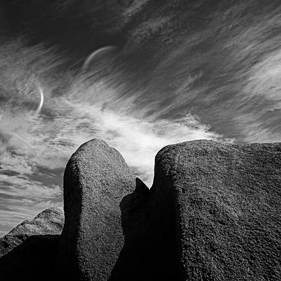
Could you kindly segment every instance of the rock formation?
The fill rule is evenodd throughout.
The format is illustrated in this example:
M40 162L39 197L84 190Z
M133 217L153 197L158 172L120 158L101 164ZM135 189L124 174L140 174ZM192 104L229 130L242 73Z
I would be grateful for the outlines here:
M35 235L60 235L64 224L64 215L62 210L58 208L53 207L48 209L47 209L37 215L33 220L29 221L26 220L12 230L6 235L0 239L0 257L6 254L21 244L29 237Z
M123 212L123 225L126 242L112 276L114 280L220 280L281 280L281 174L281 144L226 144L209 141L194 141L164 147L156 156L154 184L149 192L143 191L144 195L147 199L140 209L134 210L131 205L135 202L133 194L124 198L121 205Z
M182 275L180 280L281 280L281 177L281 143L261 144L226 144L207 141L193 141L169 146L162 149L156 156L155 173L155 182L150 192L159 198L161 194L170 192L176 220L176 230L179 268Z
M122 157L116 150L99 140L93 140L81 146L68 162L65 172L64 180L65 224L61 239L47 236L33 236L0 259L0 274L2 278L3 262L10 255L10 271L19 269L32 277L24 280L53 280L56 272L57 280L92 281L98 280L123 281L152 281L187 280L192 281L281 280L281 144L277 143L265 144L240 144L220 143L206 140L186 142L168 146L158 152L155 162L155 178L151 190L139 179L135 179ZM18 254L22 260L26 247L33 250L27 267L11 262ZM44 272L43 276L33 273L39 269ZM46 273L46 263L52 269ZM57 261L55 266L54 259L57 254ZM7 278L3 280L20 280Z
M53 280L54 276L55 260L58 245L64 221L64 216L62 210L58 208L51 208L42 212L31 221L25 221L19 225L0 240L0 251L1 255L0 260L0 272L1 280L10 281L14 281L18 280L25 281L37 281L35 280L46 281Z
M58 255L58 272L59 280L108 280L109 277L124 244L124 238L121 223L121 213L119 205L123 197L134 190L135 184L135 179L132 175L129 168L120 154L114 149L108 146L105 142L98 140L92 140L82 145L72 156L67 165L64 176L64 196L65 224L60 243Z

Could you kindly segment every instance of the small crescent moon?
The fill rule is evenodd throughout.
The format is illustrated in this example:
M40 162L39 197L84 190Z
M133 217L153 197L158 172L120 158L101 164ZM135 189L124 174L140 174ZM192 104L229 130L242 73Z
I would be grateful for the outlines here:
M44 96L43 91L40 86L39 88L38 86L38 88L40 95L40 103L36 111L36 113L40 113L41 110L44 102Z
M95 57L99 54L103 53L104 51L104 53L110 50L113 50L117 48L116 46L105 46L107 47L103 47L95 51L90 55L87 58L84 62L82 68L82 70L86 70L89 64L93 59Z

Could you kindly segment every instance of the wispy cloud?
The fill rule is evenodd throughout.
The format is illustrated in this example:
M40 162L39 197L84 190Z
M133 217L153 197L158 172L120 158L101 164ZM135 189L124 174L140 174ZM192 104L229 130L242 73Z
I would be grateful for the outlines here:
M153 181L154 156L164 145L196 139L231 140L223 138L222 134L226 132L245 141L277 141L281 139L278 113L281 107L279 75L281 71L280 35L274 35L273 30L280 27L279 13L264 18L257 16L253 22L243 17L246 4L236 4L234 9L226 9L221 17L214 17L213 24L208 24L203 31L195 29L192 34L183 36L176 44L162 47L152 53L146 54L133 48L134 59L128 49L131 45L130 41L123 50L116 49L110 56L116 59L106 60L103 65L102 57L97 65L93 59L88 73L66 69L62 72L59 68L63 61L50 49L45 49L43 45L28 47L19 39L0 46L0 191L1 195L0 208L0 218L3 223L0 230L11 227L25 219L30 219L43 208L54 205L61 205L62 174L65 166L72 153L83 143L93 138L100 138L118 150L136 175L140 176L149 186ZM170 17L157 17L129 32L136 35L142 30L144 38L148 37L145 32L153 27L152 34L171 21ZM124 16L145 8L146 1L136 1L132 8L124 12ZM39 111L40 99L40 88L44 97L44 102ZM272 31L272 37L267 36ZM244 20L241 27L240 20Z
M93 138L100 138L119 150L135 174L140 176L150 185L153 179L154 155L165 145L182 141L204 138L217 140L220 136L209 131L209 127L200 123L199 119L189 114L183 118L175 120L158 119L156 114L149 113L157 104L143 108L138 107L138 100L141 96L141 91L137 94L130 93L126 96L122 91L122 85L115 86L111 77L97 80L86 73L78 75L73 78L71 73L64 74L74 79L68 80L68 86L60 88L60 95L54 94L59 82L49 83L48 73L51 68L44 57L45 66L40 60L42 54L39 47L37 51L23 50L24 60L20 63L15 78L3 79L4 87L12 89L5 103L0 106L0 139L1 143L0 181L2 229L6 229L10 226L23 219L30 219L42 208L54 205L61 205L61 180L63 171L67 161L75 150L83 143ZM41 75L34 76L31 70L26 71L28 65L33 59L41 68ZM36 112L40 99L37 84L44 93L44 103L40 112ZM34 99L33 106L25 106L30 99ZM8 66L8 74L13 72ZM16 55L19 50L15 47ZM44 56L51 56L50 52ZM23 89L18 85L24 85ZM21 101L16 100L20 97Z
M40 181L33 181L29 179L29 176L19 175L15 175L9 176L4 174L0 169L0 236L5 234L18 224L24 220L30 220L40 212L45 209L53 206L62 207L62 191L61 186L52 185L46 186Z

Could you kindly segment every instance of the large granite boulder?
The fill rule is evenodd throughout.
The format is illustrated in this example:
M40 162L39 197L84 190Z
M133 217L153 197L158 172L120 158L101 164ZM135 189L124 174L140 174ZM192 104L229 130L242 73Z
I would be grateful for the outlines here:
M218 143L210 141L193 141L165 147L156 155L155 182L150 192L158 195L170 193L173 203L176 222L176 230L179 265L183 280L281 280L281 144L236 144Z
M118 151L108 146L105 142L98 140L92 140L82 145L72 156L67 165L64 176L64 197L65 225L63 230L57 259L58 277L59 280L108 280L114 267L124 243L124 238L121 223L121 211L119 205L123 197L133 191L135 187L135 178L133 177L129 168Z
M208 281L243 280L281 280L281 144L229 144L202 140L182 143L165 147L156 156L154 183L150 191L139 181L135 192L125 197L121 204L125 243L110 280L162 280L204 280Z
M0 272L1 280L10 281L20 280L23 281L36 281L38 280L45 281L53 280L55 271L55 260L60 237L64 221L64 216L62 210L58 208L51 208L42 212L31 221L25 221L19 225L0 240L0 251L1 255L0 260Z

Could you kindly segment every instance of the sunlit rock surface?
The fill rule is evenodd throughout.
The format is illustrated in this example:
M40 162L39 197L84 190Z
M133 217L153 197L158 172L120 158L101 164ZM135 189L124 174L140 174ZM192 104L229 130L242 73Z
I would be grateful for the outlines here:
M58 272L59 280L108 280L112 270L118 258L120 252L124 244L124 238L121 223L121 211L119 205L123 197L133 191L135 187L135 180L123 158L117 150L108 146L105 142L98 140L92 140L82 145L72 156L67 165L64 176L64 198L65 224L62 235L58 253Z

